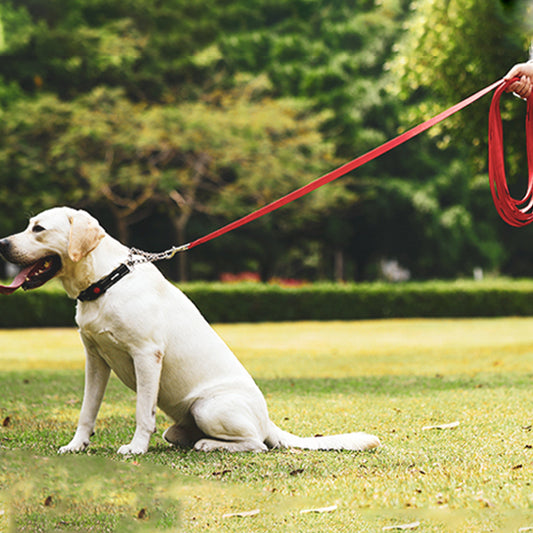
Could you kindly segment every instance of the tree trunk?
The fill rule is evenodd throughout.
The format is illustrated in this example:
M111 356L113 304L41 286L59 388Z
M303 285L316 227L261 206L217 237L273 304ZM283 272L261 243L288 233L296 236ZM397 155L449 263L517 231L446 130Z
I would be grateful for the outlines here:
M181 245L186 243L186 228L189 218L182 215L178 217L172 218L176 236L176 244ZM188 280L188 270L187 251L177 254L178 268L177 272L178 276L178 281L185 282Z
M344 255L342 250L338 249L334 251L334 273L335 281L340 282L344 282Z
M129 225L127 217L121 216L120 213L115 213L116 227L118 239L123 245L129 246Z

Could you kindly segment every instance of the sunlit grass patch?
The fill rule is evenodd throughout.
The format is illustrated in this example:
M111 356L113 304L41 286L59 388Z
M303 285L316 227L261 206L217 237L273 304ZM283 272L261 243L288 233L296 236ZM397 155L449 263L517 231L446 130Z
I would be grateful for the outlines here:
M256 378L267 399L272 419L282 428L303 435L365 430L378 435L384 445L374 453L320 452L277 450L264 454L199 453L169 448L160 438L169 421L158 413L158 430L145 457L119 458L115 450L130 439L134 431L135 395L116 379L111 380L89 452L75 456L57 457L56 449L69 441L75 429L83 390L82 350L74 330L39 331L33 346L27 341L29 332L0 332L0 339L10 351L10 370L0 373L0 430L0 508L5 507L4 517L0 513L0 533L9 519L19 530L110 531L209 531L376 532L387 526L417 523L416 531L431 532L513 531L533 525L533 318L447 321L424 320L240 325L217 325L217 329ZM61 366L61 358L81 361L78 369L68 370ZM39 349L40 345L53 347L60 332L63 339L55 352ZM13 367L17 350L22 371ZM33 370L25 365L25 356L31 355ZM446 429L423 429L442 425Z
M0 330L0 371L42 369L84 369L84 353L82 344L78 331L73 328L58 328L56 329L48 329Z

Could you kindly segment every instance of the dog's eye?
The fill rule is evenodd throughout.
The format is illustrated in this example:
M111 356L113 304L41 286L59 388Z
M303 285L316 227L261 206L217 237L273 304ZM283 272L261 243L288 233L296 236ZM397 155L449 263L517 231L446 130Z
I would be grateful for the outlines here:
M41 233L39 232L45 231L45 228L37 224L38 225L33 226L32 231L36 233Z

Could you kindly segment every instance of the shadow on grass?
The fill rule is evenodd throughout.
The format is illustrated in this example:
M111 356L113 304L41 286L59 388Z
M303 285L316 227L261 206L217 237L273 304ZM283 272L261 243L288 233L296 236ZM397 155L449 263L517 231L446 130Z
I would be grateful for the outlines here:
M264 393L274 394L317 395L365 393L363 394L395 396L429 393L438 391L469 390L484 388L508 388L519 389L532 388L533 374L507 373L498 374L492 373L484 373L473 376L457 376L453 375L443 376L376 376L349 378L320 378L316 379L300 378L296 379L286 378L271 380L258 380L258 384Z
M441 391L507 388L518 389L532 388L533 374L514 372L488 372L471 375L446 375L420 376L402 375L366 376L343 378L295 378L257 379L257 384L265 394L321 395L338 394L365 394L395 396L408 395ZM73 403L73 398L81 398L84 380L84 371L54 371L39 370L22 372L16 371L0 373L0 388L3 392L3 398L13 400L18 397L23 397L29 394L32 398L32 402L40 402L50 398L51 393L55 396L64 396L64 400ZM106 395L107 399L117 393L122 401L126 394L135 394L116 379L111 379Z

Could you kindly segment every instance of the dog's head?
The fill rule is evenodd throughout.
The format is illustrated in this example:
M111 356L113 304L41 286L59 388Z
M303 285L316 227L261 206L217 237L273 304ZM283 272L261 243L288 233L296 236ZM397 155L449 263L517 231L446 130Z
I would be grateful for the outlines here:
M30 219L28 227L22 232L0 240L0 252L7 261L20 265L23 269L11 286L0 292L11 292L21 286L25 289L33 289L42 285L54 277L60 275L68 264L77 263L95 249L105 235L104 231L95 219L85 211L64 207L49 209Z

